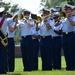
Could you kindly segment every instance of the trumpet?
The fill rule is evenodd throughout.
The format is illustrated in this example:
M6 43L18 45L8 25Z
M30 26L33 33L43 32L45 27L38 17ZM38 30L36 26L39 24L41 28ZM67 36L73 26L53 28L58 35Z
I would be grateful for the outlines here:
M43 19L44 20L46 19L44 18L51 16L51 14L50 14L46 16L42 16L42 17L35 15L37 14L32 14L29 16L24 16L24 14L22 12L20 15L20 19L28 20L26 19L30 17L39 23L41 23Z
M6 47L8 45L8 41L7 37L3 32L1 28L0 31L0 36L1 34L0 38L2 45Z
M31 18L38 22L39 23L43 22L42 21L42 18L41 17L36 15L37 14L31 14Z
M75 15L75 11L74 11L70 13L66 13L63 11L61 12L60 13L60 17L66 17L66 14L73 15Z
M66 17L66 15L64 11L61 11L60 14L61 19L62 17Z

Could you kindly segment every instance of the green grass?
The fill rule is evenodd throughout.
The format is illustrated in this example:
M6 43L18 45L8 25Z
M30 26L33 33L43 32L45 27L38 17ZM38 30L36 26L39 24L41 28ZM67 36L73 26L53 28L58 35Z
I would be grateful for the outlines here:
M57 70L47 71L42 71L42 67L41 66L42 64L40 56L38 59L39 60L38 69L39 67L38 71L33 71L27 72L23 72L23 69L22 58L16 58L15 61L15 71L13 72L9 72L8 75L75 75L75 71L67 71L65 70L66 64L63 56L62 59L62 63L61 61L62 65L62 69L61 70Z

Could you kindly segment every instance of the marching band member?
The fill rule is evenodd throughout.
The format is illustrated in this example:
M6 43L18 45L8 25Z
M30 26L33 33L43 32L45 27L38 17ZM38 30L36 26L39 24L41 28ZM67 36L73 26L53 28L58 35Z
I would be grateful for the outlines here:
M15 22L13 22L9 24L7 28L8 41L7 52L7 60L8 68L8 72L13 72L15 68L15 46L14 37L15 29L14 28L16 24L17 26L17 23ZM11 18L13 15L9 12L7 12L6 17L7 18ZM17 21L18 21L18 20L17 19ZM10 27L11 27L11 28L10 29ZM11 44L11 42L12 42L12 43Z
M51 27L54 23L55 22L51 19L50 18L48 15L50 14L50 11L46 9L43 9L43 14L42 15L44 18L41 24L40 25L36 25L36 30L39 30L40 28L40 37L41 35L40 42L40 49L42 61L42 68L43 72L45 70L52 70L52 39L51 35L52 29Z
M74 48L75 50L74 45L75 47L74 37L74 33L73 26L75 26L75 16L71 14L73 10L71 5L66 4L65 6L64 4L64 9L66 14L66 18L65 18L62 26L63 36L63 48L66 62L66 70L74 70L74 66L75 64L74 59L75 61L75 55L74 57L75 53L74 55L75 51Z
M23 21L22 19L18 25L19 29L20 27L21 33L21 45L22 59L23 63L24 71L31 71L33 67L32 68L33 64L32 66L33 62L32 64L33 60L33 55L32 42L31 29L32 26L34 26L34 21L31 19L29 19L31 12L28 10L24 10L24 14L23 12L24 16Z
M53 28L52 39L52 44L53 58L53 67L55 70L58 69L60 70L61 68L61 40L62 28L62 24L59 18L60 18L60 15L57 11L54 15L55 26L54 24Z
M6 37L5 35L5 38L1 38L3 37L2 34L4 35L5 34L6 36L6 32L8 24L16 20L14 19L17 19L17 15L16 15L9 19L4 19L3 15L4 17L4 12L5 8L1 7L0 10L0 24L1 22L0 26L1 30L0 31L0 74L7 74L7 70L6 72L7 68L7 46L3 44L2 43L3 39L5 39ZM4 33L1 33L2 32ZM7 40L8 39L6 39L6 40Z
M38 60L39 48L40 35L40 30L36 31L36 24L37 24L39 23L35 21L35 25L32 27L31 28L31 32L33 45L33 70L38 70Z

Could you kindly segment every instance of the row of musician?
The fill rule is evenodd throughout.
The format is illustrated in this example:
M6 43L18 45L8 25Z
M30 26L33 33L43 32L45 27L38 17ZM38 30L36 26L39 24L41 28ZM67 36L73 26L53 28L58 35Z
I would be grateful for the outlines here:
M52 70L52 68L57 69L61 69L61 35L63 31L63 48L65 57L66 65L66 70L75 70L75 45L74 47L75 43L75 36L74 32L75 20L75 15L74 11L71 6L67 5L64 6L65 13L61 12L64 15L60 16L62 15L58 12L55 12L51 14L49 10L44 9L42 10L43 12L40 18L39 16L38 16L34 14L31 14L31 18L33 19L29 19L30 15L30 11L26 11L26 9L22 15L21 14L21 18L20 23L18 23L18 19L17 18L16 23L13 28L14 30L18 28L18 27L21 28L21 38L22 36L21 43L21 48L23 63L23 67L24 67L23 71L27 71L38 70L38 55L39 45L40 43L40 49L42 61L42 70ZM36 38L36 36L39 32L35 34L35 31L33 31L33 36L31 33L31 27L35 26L34 25L34 20L36 25L32 30L36 29L34 30L38 31L40 28L40 35L39 33L41 40L40 38L40 42L38 45L38 41L36 39L35 42L32 42L31 35L35 38ZM13 44L9 42L9 40L11 36L11 35L8 34L8 49L9 51L11 50L11 46L10 48L9 45L12 46L9 44ZM13 66L10 65L9 66L9 71L14 71L14 65L13 65L14 61L12 63ZM10 25L7 27L10 29L12 29ZM9 59L12 54L12 53L10 51L10 55L9 57ZM13 70L11 70L11 67L13 67ZM10 64L11 64L11 62L7 62Z

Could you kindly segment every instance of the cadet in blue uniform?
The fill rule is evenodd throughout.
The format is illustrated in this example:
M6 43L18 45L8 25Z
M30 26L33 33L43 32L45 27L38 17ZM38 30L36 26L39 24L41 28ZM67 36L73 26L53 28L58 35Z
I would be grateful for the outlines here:
M38 70L38 59L39 47L39 43L40 39L39 41L40 37L40 30L38 31L36 31L36 24L38 24L36 21L35 24L31 29L32 41L33 41L32 45L33 43L33 70Z
M49 16L50 12L49 10L45 9L43 9L43 15L42 13L43 18L42 23L40 25L36 25L36 30L39 30L40 28L40 37L41 35L40 44L40 49L42 61L42 68L43 72L45 70L52 70L52 39L51 34L52 30L51 26L53 26L54 22Z
M74 70L74 63L75 65L74 61L74 57L75 53L74 55L75 51L75 47L74 49L75 44L74 39L74 33L73 26L75 26L75 16L71 14L73 10L72 11L72 6L67 4L63 6L65 7L64 8L66 15L66 17L63 22L63 28L62 26L63 34L63 48L66 62L66 70Z
M8 41L7 52L7 60L8 68L8 72L13 72L15 68L15 47L14 36L15 28L14 28L16 24L17 26L17 23L15 22L13 22L9 24L7 28ZM13 15L9 12L6 14L7 18L11 18ZM11 29L10 27L11 25ZM11 44L11 42L12 42L12 43Z
M6 39L6 42L4 41L5 44L2 44L2 42L1 41L5 38L2 38L2 34L0 34L0 74L6 74L7 73L7 46L5 46L6 45L7 39ZM6 35L6 30L7 30L7 27L9 23L10 23L12 22L15 21L16 18L18 17L16 15L13 18L10 18L10 19L4 19L3 25L2 23L1 29L3 33L4 34ZM4 15L4 11L5 9L4 8L0 8L0 24L4 17L3 16ZM2 32L0 31L0 33ZM2 38L2 39L1 38Z
M53 58L53 69L61 69L61 40L62 28L62 24L59 18L60 16L58 12L57 11L54 15L55 26L54 24L53 28L52 39L52 44Z
M24 12L24 16L23 20L20 21L19 25L18 25L21 30L21 38L22 36L21 41L21 45L22 57L23 63L24 71L31 71L33 67L32 68L33 64L32 66L33 62L32 64L33 60L33 55L32 42L31 29L32 26L34 26L34 21L31 19L29 19L30 15L30 11L29 10L25 10Z

